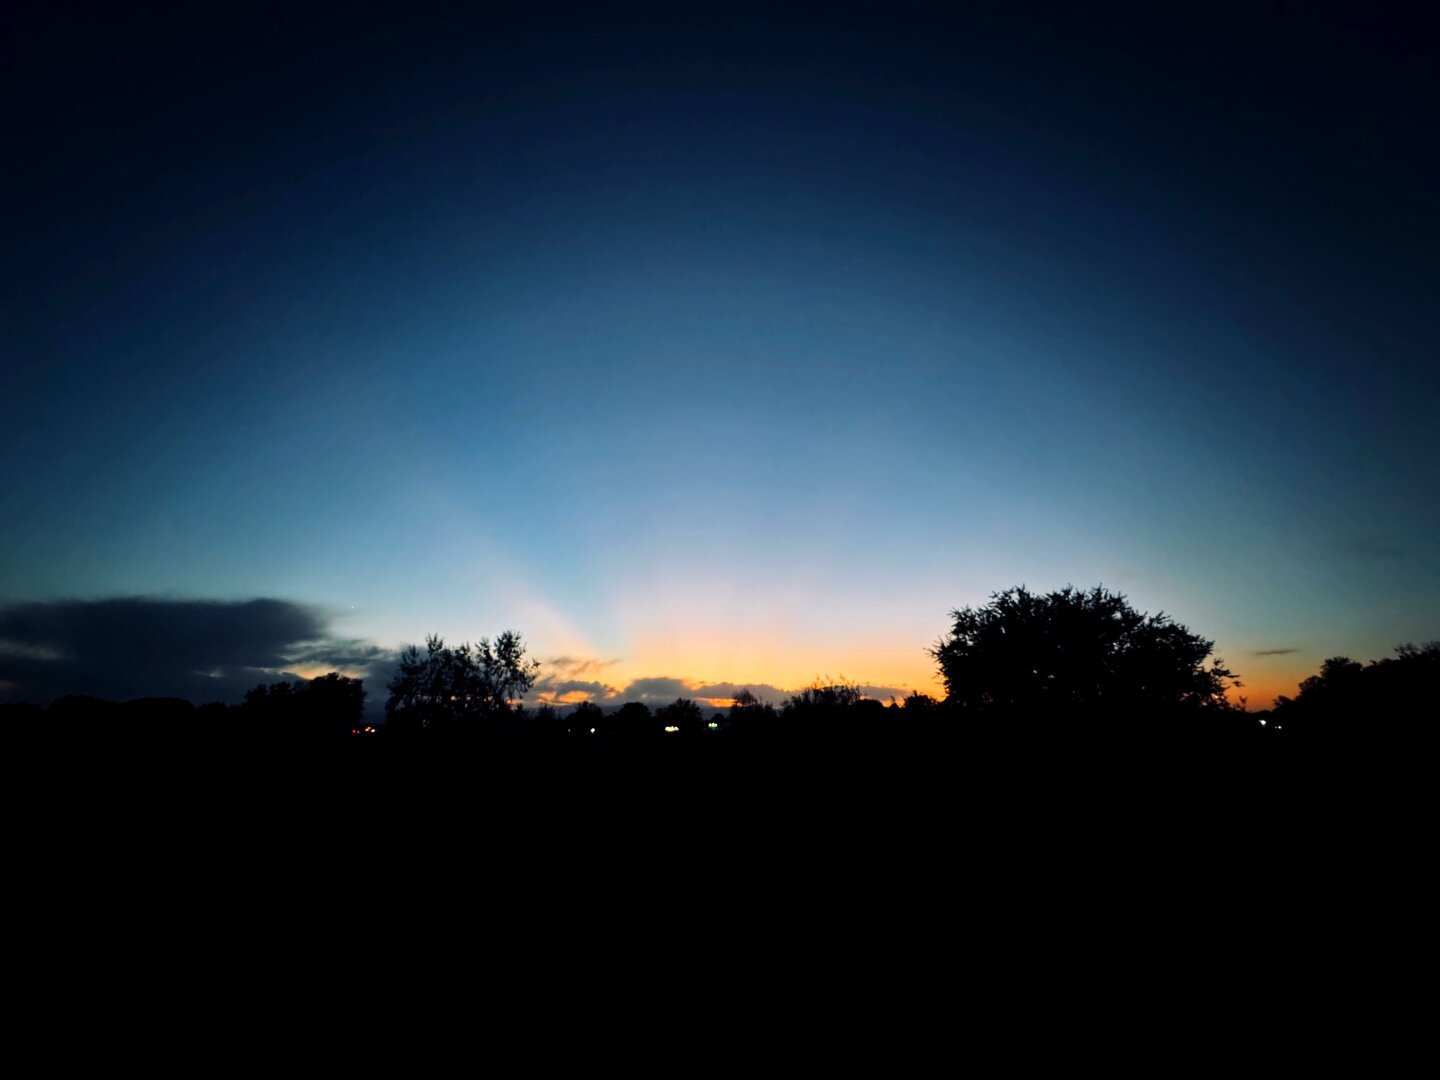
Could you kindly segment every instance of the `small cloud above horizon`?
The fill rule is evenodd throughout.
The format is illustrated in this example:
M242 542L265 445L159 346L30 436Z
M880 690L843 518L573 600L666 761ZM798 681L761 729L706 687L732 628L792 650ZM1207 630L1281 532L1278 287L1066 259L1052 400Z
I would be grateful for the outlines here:
M563 707L589 701L606 708L632 702L654 706L670 704L681 697L702 702L714 708L727 708L739 693L746 690L761 702L779 706L807 687L783 688L768 683L727 681L713 682L670 676L650 676L633 679L622 688L594 681L547 679L542 676L527 702L535 705L548 704ZM857 684L857 688L864 697L882 700L905 698L911 691L898 687Z

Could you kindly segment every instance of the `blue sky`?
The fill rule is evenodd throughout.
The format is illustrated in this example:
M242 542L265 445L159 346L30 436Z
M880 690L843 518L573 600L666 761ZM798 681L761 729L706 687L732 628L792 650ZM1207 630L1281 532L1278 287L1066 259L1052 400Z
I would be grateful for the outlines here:
M1403 14L1316 9L1301 20L982 8L849 8L823 23L739 13L675 16L374 13L338 23L319 10L258 9L228 22L21 9L5 31L20 56L4 98L25 166L3 181L19 215L3 261L6 425L0 436L0 603L134 596L235 600L266 596L320 607L338 636L392 646L436 630L457 639L519 628L538 656L602 660L615 687L643 677L797 686L828 672L879 686L932 688L926 650L955 608L1012 585L1105 584L1200 631L1266 699L1338 652L1369 658L1440 633L1433 127L1421 108L1434 75Z

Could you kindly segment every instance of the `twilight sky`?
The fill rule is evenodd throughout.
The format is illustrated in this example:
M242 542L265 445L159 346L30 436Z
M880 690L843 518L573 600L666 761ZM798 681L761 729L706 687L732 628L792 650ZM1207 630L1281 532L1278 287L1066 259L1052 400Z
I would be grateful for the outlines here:
M936 691L927 647L947 628L947 612L1009 586L1106 585L1210 638L1260 706L1339 652L1367 660L1440 634L1440 399L1435 34L1403 5L1196 5L878 5L787 17L723 9L463 5L448 14L421 3L338 11L304 3L148 11L50 2L6 5L0 24L6 223L0 261L0 699L113 688L96 671L124 662L159 692L230 694L274 671L371 670L395 647L434 630L459 641L515 627L547 666L551 693L650 696L760 683L787 690L840 673L872 687ZM176 660L153 668L138 659L151 644Z

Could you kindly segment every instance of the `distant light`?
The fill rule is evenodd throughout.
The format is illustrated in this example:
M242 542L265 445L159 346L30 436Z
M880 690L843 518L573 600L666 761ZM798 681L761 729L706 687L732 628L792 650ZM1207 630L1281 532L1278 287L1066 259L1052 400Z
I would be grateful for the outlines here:
M667 733L675 733L679 731L678 726L672 725L668 725L663 729Z
M1266 726L1267 722L1266 720L1262 718L1259 722L1261 726Z
M594 734L597 730L593 727L589 729L589 733Z
M719 728L719 724L713 721L708 723L708 728L713 730Z

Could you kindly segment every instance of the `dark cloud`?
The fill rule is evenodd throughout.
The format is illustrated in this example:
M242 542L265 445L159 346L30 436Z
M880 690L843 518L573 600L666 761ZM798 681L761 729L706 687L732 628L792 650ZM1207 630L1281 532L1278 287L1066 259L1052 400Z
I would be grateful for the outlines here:
M1285 648L1279 648L1260 650L1256 650L1251 654L1258 657L1287 655L1296 653L1300 651L1298 648L1287 647Z
M732 699L743 690L748 690L760 701L780 706L791 696L800 692L800 688L786 689L769 684L736 682L703 682L675 676L655 676L638 678L619 688L602 682L563 678L556 675L547 676L543 674L534 687L535 701L543 693L547 700L573 692L581 692L600 705L608 707L630 702L640 702L653 706L669 704L678 698L723 700ZM884 700L893 697L903 699L910 691L901 688L862 685L857 687L864 696Z
M603 699L611 697L617 694L615 688L603 683L591 681L577 680L570 680L550 681L547 686L541 687L537 679L537 690L542 690L559 697L578 691L588 694L595 699Z
M908 689L897 687L889 687L860 684L858 688L863 697L886 701L892 698L901 701L912 693L915 688ZM935 696L932 691L930 696Z
M296 666L307 667L318 665L327 665L333 668L367 668L375 664L392 662L396 657L394 650L384 649L362 639L336 639L311 643L290 652L286 661Z
M332 637L323 610L278 598L240 601L180 600L128 597L15 604L0 608L0 699L45 702L67 694L85 694L118 700L147 696L180 696L198 703L217 700L235 702L257 684L323 669L363 674L366 682L368 711L379 714L398 660L397 653L361 639ZM544 660L529 701L552 700L578 692L607 707L630 701L662 706L679 698L729 700L745 689L763 701L778 705L798 691L761 683L707 682L672 676L643 677L617 688L598 676L620 661L562 656ZM904 689L861 685L861 693L873 698L905 697Z
M65 694L87 694L119 700L142 696L180 696L195 701L236 701L256 683L288 676L296 668L362 668L378 662L387 654L367 642L330 638L325 614L307 605L272 598L243 601L179 600L127 597L92 601L78 600L17 604L0 608L0 684L7 699L44 702Z
M662 676L636 679L626 686L619 699L626 701L640 701L648 704L672 702L680 697L693 698L702 695L686 679Z

